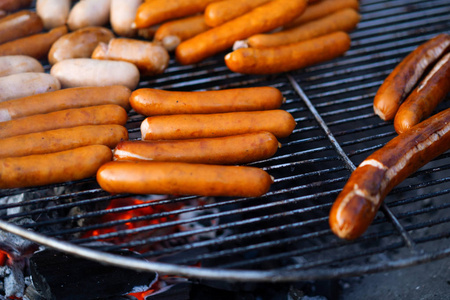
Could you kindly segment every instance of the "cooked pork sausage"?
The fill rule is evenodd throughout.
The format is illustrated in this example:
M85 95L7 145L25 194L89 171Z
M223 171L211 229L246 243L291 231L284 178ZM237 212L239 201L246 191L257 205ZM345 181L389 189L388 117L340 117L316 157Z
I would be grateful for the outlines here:
M41 32L43 29L43 22L35 12L25 10L12 14L0 19L0 44L28 36Z
M41 63L37 60L35 58L23 55L12 55L10 56L0 56L0 77L14 74L31 72L32 73L41 73L45 71Z
M50 29L65 25L68 18L69 13L71 6L71 0L36 0L36 11L38 15L42 20L45 28Z
M29 73L21 73L0 77L0 103L8 100L15 99L32 95L44 93L54 91L60 89L60 84L58 80L53 76L49 74L43 73L27 72Z
M111 0L84 0L76 3L75 4L70 11L67 22L68 27L72 31L85 27L92 26L103 26L109 23L110 15L110 10Z
M137 29L133 28L132 27L137 11L138 7L142 4L143 0L111 0L110 21L111 26L114 32L118 35L124 37L135 37L137 34Z
M31 5L32 1L33 0L0 0L0 10L8 12L11 12L16 11L20 9L29 7Z

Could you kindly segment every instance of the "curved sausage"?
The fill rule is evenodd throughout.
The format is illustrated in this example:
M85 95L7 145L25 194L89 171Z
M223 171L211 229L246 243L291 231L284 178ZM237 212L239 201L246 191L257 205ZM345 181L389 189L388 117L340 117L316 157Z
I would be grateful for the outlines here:
M245 197L255 197L260 196L268 192L273 181L272 177L268 173L261 169L253 167L237 166L208 165L204 164L193 164L178 162L116 162L107 163L101 166L97 173L97 181L103 190L113 194L122 193L147 194L164 194L187 195L214 196Z
M349 32L355 29L360 20L360 15L353 9L347 8L338 11L320 19L285 30L273 33L266 33L254 35L247 39L247 43L250 47L257 48L274 47L303 41L338 31L342 31Z
M210 4L206 7L204 14L204 19L206 24L211 27L215 27L242 15L261 5L263 5L271 0L227 0L225 1L217 1Z
M125 86L131 90L135 89L139 83L140 75L138 68L134 64L123 61L101 60L86 58L77 58L75 59L69 59L61 61L52 66L50 73L60 81L62 88L99 86L121 85Z
M0 159L0 188L16 188L46 185L84 179L94 176L99 168L104 164L112 159L111 149L103 145L92 145L64 151L46 154L7 158Z
M31 133L51 130L63 128L68 128L85 125L93 125L112 124L125 125L127 118L127 113L122 107L115 105L99 105L101 106L96 106L74 109L63 110L44 114L35 115L23 118L0 123L0 138L4 138Z
M241 48L229 53L225 57L225 62L228 68L234 72L246 74L271 74L295 70L330 60L341 56L350 48L351 42L349 35L344 32L337 32L305 41L276 47L260 48Z
M235 41L243 40L255 34L272 30L292 20L303 12L308 4L306 0L293 1L291 0L275 0L260 6L241 16L219 26L212 28L205 32L201 33L190 39L183 42L177 47L175 52L177 61L184 65L197 63L206 58L232 47Z
M394 125L395 129L399 134L407 130L429 116L438 105L446 96L450 91L450 53L447 53L433 68L430 72L417 87L400 106L394 120Z
M115 86L99 87L89 87L69 88L47 93L46 95L40 94L2 102L0 102L0 122L8 121L33 115L42 114L61 110L108 104L115 104L123 107L126 111L130 110L129 98L131 94L131 90L124 86L116 85Z
M137 34L137 29L133 28L132 27L137 11L138 7L142 4L143 0L111 0L110 21L111 26L114 32L118 35L124 37L135 37Z
M439 34L439 35L424 43L418 47L404 58L394 69L384 81L378 90L375 96L373 105L375 113L383 120L392 120L395 116L396 112L403 101L409 94L425 71L441 57L450 47L450 36L447 34Z
M50 29L65 25L68 18L69 13L71 6L71 0L36 0L36 12L43 22L45 29Z
M53 153L90 145L104 145L113 148L120 142L128 139L128 132L126 128L120 125L110 124L112 125L89 125L58 129L21 135L2 139L0 139L0 158L11 157L15 157L40 154Z
M219 113L241 111L247 111L266 110L279 108L282 104L284 100L282 93L278 89L271 87L253 87L251 88L242 88L208 91L191 92L175 91L169 91L147 88L138 89L133 92L130 97L130 104L137 113L147 116L157 115L180 114Z
M81 28L89 26L102 26L106 25L109 21L110 17L110 10L111 0L84 0L75 3L75 4L70 11L67 21L67 24L70 30L74 31Z
M32 1L33 0L0 0L0 10L6 11L9 12L15 11L20 9L29 7L31 5Z
M0 56L0 77L14 74L31 72L32 73L43 73L44 69L41 63L37 60L35 58L23 55L13 55L9 56Z
M49 51L48 56L49 63L52 65L63 60L75 58L90 58L94 50L97 46L99 42L109 42L114 36L113 32L107 28L95 26L88 26L64 35L55 41Z
M235 164L244 164L269 158L275 154L280 144L274 135L268 132L253 133L214 138L178 140L138 141L128 141L120 142L116 147L114 151L114 160L121 161L163 161L182 162L226 165Z
M59 82L56 78L49 74L45 73L40 73L30 72L28 73L21 73L0 77L0 103L4 101L10 100L33 95L38 94L59 90L61 86Z
M297 125L291 114L283 110L268 110L266 111L236 112L213 114L187 114L147 117L141 124L141 130L142 140L177 139L185 139L227 136L262 131L267 131L272 133L278 138L283 138L289 136Z
M415 126L391 140L386 145L369 156L355 169L331 208L329 219L330 227L336 235L345 239L355 239L364 233L371 223L387 194L397 185L421 167L434 158L450 149L450 109L447 109Z
M11 14L1 19L0 20L0 44L11 41L28 36L41 32L43 29L43 22L35 12L25 10L15 13Z
M110 40L108 44L100 43L94 50L92 54L93 59L125 61L134 64L140 71L141 75L146 76L155 75L163 73L168 66L170 57L166 49L159 44L151 42L125 38L116 38Z
M67 26L61 26L51 30L48 32L33 35L5 43L0 45L0 55L25 55L33 57L39 60L47 58L50 49L53 43L62 36L67 33Z

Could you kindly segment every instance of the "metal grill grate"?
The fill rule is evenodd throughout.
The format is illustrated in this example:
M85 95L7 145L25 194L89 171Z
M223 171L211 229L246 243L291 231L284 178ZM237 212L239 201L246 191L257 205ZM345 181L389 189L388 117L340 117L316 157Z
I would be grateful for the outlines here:
M420 44L442 32L450 32L450 4L447 0L424 1L403 1L361 0L362 21L352 35L352 47L344 57L299 71L275 76L254 76L232 73L224 66L222 53L195 66L179 66L173 59L164 75L154 78L144 78L138 86L174 90L200 90L269 85L279 88L287 100L283 108L292 113L298 124L292 135L281 141L282 147L273 158L251 164L266 170L276 179L271 191L261 198L240 198L154 197L150 200L106 210L106 206L112 201L133 195L110 195L101 190L93 179L28 189L0 190L0 197L6 197L0 206L1 228L47 246L107 263L140 270L149 270L192 277L254 281L280 281L321 279L374 272L409 266L450 256L448 241L450 234L450 153L445 153L411 176L391 192L369 230L360 238L352 242L343 241L333 235L328 226L328 210L354 168L366 157L396 135L391 122L383 122L373 113L372 100L380 84L400 60ZM139 124L145 118L130 111L128 125L131 139L139 139ZM155 213L136 216L127 220L105 219L109 216L138 211L153 208ZM126 258L109 253L119 248L130 248L141 252L136 257ZM30 219L27 225L14 226L16 219ZM450 107L448 99L439 106L438 111ZM86 233L102 232L99 236Z

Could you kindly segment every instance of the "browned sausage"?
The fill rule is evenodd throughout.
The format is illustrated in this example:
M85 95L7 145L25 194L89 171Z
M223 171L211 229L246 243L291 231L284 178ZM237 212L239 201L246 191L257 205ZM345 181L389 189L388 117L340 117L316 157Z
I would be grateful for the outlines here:
M0 45L0 55L25 55L33 57L37 59L42 59L46 58L53 43L62 36L67 33L67 26L62 26L53 29L48 32L42 33L37 34L11 41Z
M89 87L69 88L47 93L44 95L40 94L12 100L0 102L0 122L12 120L38 114L43 114L61 110L108 104L115 104L121 106L128 111L130 109L129 98L131 94L131 90L124 86L116 85L115 86L97 87Z
M278 138L283 138L289 136L297 125L291 114L283 110L268 110L266 111L238 112L211 114L187 114L160 116L149 117L144 120L141 125L142 140L177 139L185 139L227 136L262 131L267 131L272 133Z
M225 62L228 68L234 72L246 74L271 74L285 72L299 69L336 58L344 54L350 48L351 42L349 35L344 32L337 32L305 41L276 47L260 48L240 48L230 53L225 56Z
M391 190L410 175L431 160L441 154L450 149L450 109L446 109L394 138L383 147L372 154L366 159L354 170L346 184L334 203L330 212L329 221L332 230L339 237L347 239L355 239L364 233L371 223L384 199Z
M393 120L398 109L403 100L407 97L426 70L440 58L450 47L450 36L447 34L439 34L439 35L424 43L418 47L404 58L394 69L381 85L376 94L374 100L374 112L384 120Z
M63 128L68 128L85 125L117 124L124 125L127 120L127 112L121 107L117 105L102 105L98 106L94 106L74 109L70 109L53 112L46 114L41 114L13 120L0 123L0 138L10 137L29 133L46 131Z
M450 91L450 53L447 53L433 68L425 78L400 106L394 120L394 126L397 133L401 133L410 128L429 116L437 106L445 97Z
M15 11L20 9L25 8L30 6L32 2L32 0L0 0L0 10L6 11L9 12Z
M114 160L153 161L164 161L212 164L243 164L265 159L274 155L279 147L279 143L274 135L268 132L253 133L214 138L178 140L138 141L128 141L120 142L116 147L114 151Z
M179 114L218 113L240 111L250 111L276 109L280 107L284 100L282 94L278 89L271 87L253 87L251 88L242 88L208 91L191 92L173 91L168 91L146 88L138 89L131 94L130 103L133 108L137 113L148 116L157 115Z
M93 145L69 150L46 154L7 158L0 159L0 189L38 186L59 183L87 178L95 175L99 167L112 159L112 152L107 146L101 145Z
M238 17L255 8L270 1L271 0L227 0L225 1L217 1L210 4L206 7L204 15L205 22L208 26L215 27L235 18Z
M120 142L128 139L128 132L126 128L120 125L111 124L113 125L89 125L73 127L33 133L1 139L0 140L0 158L24 156L30 155L52 153L90 145L104 145L113 148Z
M19 11L21 12L14 13L5 17L0 20L0 44L21 38L41 32L43 29L43 22L35 12L29 11Z
M268 192L273 181L272 177L266 172L261 169L253 167L197 164L193 164L178 162L116 162L107 163L100 167L97 173L97 180L102 189L111 193L158 194L191 195L212 196L255 197L260 196Z

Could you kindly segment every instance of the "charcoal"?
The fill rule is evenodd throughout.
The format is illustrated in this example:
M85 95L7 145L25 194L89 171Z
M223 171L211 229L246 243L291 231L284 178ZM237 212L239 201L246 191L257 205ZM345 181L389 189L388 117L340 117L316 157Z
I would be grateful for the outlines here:
M46 299L70 300L73 299L102 299L129 293L135 286L150 285L157 279L157 274L150 272L139 272L129 269L120 268L73 256L53 250L43 250L34 254L30 259L30 270L33 284L36 290ZM123 255L130 254L125 251L116 254Z

